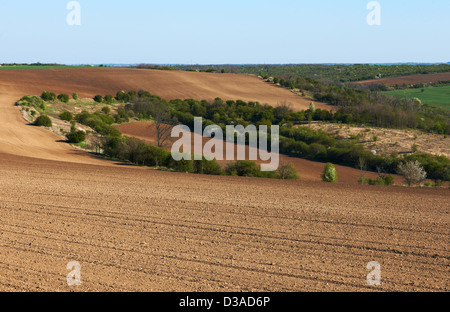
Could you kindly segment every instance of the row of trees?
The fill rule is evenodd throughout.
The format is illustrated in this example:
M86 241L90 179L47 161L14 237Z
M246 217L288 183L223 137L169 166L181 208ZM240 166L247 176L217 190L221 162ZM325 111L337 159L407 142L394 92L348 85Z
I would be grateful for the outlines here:
M340 112L333 113L329 111L317 109L312 105L309 110L294 113L286 104L276 108L256 102L232 101L224 101L218 97L212 102L189 99L168 101L142 90L138 92L131 91L127 93L121 91L117 93L119 100L125 93L132 97L130 103L124 104L123 114L145 119L153 119L157 128L157 138L158 146L163 146L165 141L170 134L171 127L179 123L186 125L193 130L194 124L194 117L203 117L203 127L217 124L223 127L230 124L241 124L245 126L250 124L267 125L277 124L281 125L280 152L285 154L308 159L356 167L360 156L367 160L369 170L377 172L377 168L383 168L388 173L396 174L399 164L417 160L427 171L431 179L438 180L450 180L450 160L444 156L437 157L424 154L416 154L400 158L392 156L388 157L373 155L368 151L357 141L348 141L320 130L316 131L305 127L290 128L289 125L307 120L317 120L330 121L345 120L349 116Z
M382 78L397 76L446 72L450 71L450 64L413 65L409 64L389 65L355 64L344 65L344 64L329 65L319 64L289 64L285 65L199 65L195 66L185 65L174 66L169 69L179 69L193 71L201 71L222 72L250 74L258 75L264 78L275 77L280 77L285 79L291 76L298 77L305 77L336 82L348 82L375 79L381 75Z
M238 161L228 164L224 170L215 160L210 161L203 158L200 160L187 160L183 159L179 161L174 160L171 153L162 148L146 144L145 142L136 138L124 136L105 136L102 143L105 156L123 161L127 161L134 164L155 167L165 167L180 172L214 175L223 175L253 177L271 178L280 179L299 179L298 174L294 166L290 163L282 165L277 172L262 172L257 164L251 161Z

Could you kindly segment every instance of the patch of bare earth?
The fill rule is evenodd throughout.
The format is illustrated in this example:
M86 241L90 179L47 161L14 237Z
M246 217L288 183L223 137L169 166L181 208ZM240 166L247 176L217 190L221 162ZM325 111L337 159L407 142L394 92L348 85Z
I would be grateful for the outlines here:
M0 71L0 291L450 291L449 258L449 189L358 186L343 183L335 185L312 181L286 181L265 179L206 176L164 172L106 161L72 148L57 135L45 129L29 126L23 119L14 103L25 94L39 94L45 89L58 93L78 92L82 98L124 89L149 89L153 82L149 71L136 72L104 69L85 74L81 71ZM166 95L179 98L181 94L200 99L204 98L203 88L218 97L214 76L197 75L204 78L195 81L196 90L191 82L182 83L174 76L164 81ZM367 262L377 261L381 264L382 286L370 287L366 284ZM69 271L66 267L71 260L81 263L81 287L68 287L66 280ZM236 100L243 93L234 93L240 84L234 81L236 88L225 91ZM162 81L154 80L154 86L161 87Z
M397 84L400 85L404 84L411 85L422 83L426 84L431 83L442 81L446 81L450 80L450 72L444 72L446 73L426 74L413 75L394 77L385 78L369 80L354 82L360 84L385 84L389 86L393 86Z
M379 155L404 154L412 154L416 146L416 152L420 152L438 156L443 155L450 158L450 138L443 135L432 134L410 129L406 130L392 129L369 127L358 127L346 125L320 122L314 122L306 126L316 130L321 129L329 133L338 135L346 139L352 139L360 134L360 143L364 145L366 149L376 151Z

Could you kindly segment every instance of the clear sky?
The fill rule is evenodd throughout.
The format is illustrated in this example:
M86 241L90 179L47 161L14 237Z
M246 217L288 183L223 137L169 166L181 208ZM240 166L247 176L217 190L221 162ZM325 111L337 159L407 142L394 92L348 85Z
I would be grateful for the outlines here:
M244 64L327 63L382 63L405 62L450 62L450 0L379 0L381 7L381 26L368 26L367 16L371 11L367 9L368 0L193 0L189 1L173 0L158 1L148 0L78 0L81 7L81 26L71 26L67 25L67 16L71 11L66 8L69 0L0 0L0 63L20 63L109 64L151 63L156 64Z

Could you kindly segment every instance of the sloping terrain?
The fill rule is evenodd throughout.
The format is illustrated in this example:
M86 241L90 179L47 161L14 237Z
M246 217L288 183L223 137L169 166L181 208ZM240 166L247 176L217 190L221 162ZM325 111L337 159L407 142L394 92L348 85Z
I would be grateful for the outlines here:
M357 84L385 84L388 86L393 86L397 84L399 85L406 84L415 84L424 83L424 84L433 82L446 81L450 81L450 71L445 73L425 74L417 75L413 75L394 77L385 78L369 80L354 82Z
M287 163L292 163L296 168L302 181L321 181L321 175L326 164L322 163L280 154L279 157L280 164ZM115 126L125 135L131 136L145 141L149 144L156 145L155 135L156 131L154 124L143 122L134 122ZM353 184L358 184L358 180L362 173L357 169L338 165L335 165L338 175L338 183ZM223 168L229 161L226 160L226 150L225 143L219 141L218 145L224 160L218 160L218 162ZM365 176L369 178L375 179L378 175L372 172L366 172ZM192 134L191 142L192 144L191 151L194 151L194 140L199 138L199 136ZM395 176L395 182L401 184L403 182L401 177ZM210 139L204 137L199 139L201 139L204 146ZM246 146L246 159L249 159L249 146ZM268 161L261 161L258 156L257 163L261 164L262 163L268 164ZM235 158L237 161L237 152L238 148L235 143ZM171 144L168 144L167 150L170 151ZM178 139L171 139L172 143Z
M110 94L115 95L117 91L122 90L126 91L143 89L153 94L158 95L167 100L176 99L185 99L189 98L201 100L213 100L218 97L227 100L257 101L263 104L268 104L275 107L284 104L290 104L293 110L309 109L311 101L296 95L286 89L267 83L253 76L248 75L203 73L191 72L117 68L92 69L74 68L72 69L38 69L16 70L0 70L0 81L10 87L19 86L26 86L26 90L32 94L40 94L44 90L60 93L66 93L70 95L74 92L78 93L80 97L92 97L97 94L105 95ZM331 106L317 102L315 107L330 109Z
M13 103L25 94L38 94L45 89L55 92L77 92L83 97L114 92L119 88L146 89L162 96L180 96L204 98L226 88L218 86L210 74L204 79L186 78L185 74L158 72L158 75L176 75L164 82L145 78L149 71L113 70L65 70L0 71L0 291L372 291L450 291L449 258L449 189L356 186L343 183L335 185L311 181L282 181L267 179L204 176L163 172L96 159L73 149L54 134L46 130L26 125ZM370 287L366 284L367 262L377 261L381 264L382 286ZM81 265L81 286L69 288L66 283L67 263L77 260ZM240 89L235 81L225 92L231 96ZM255 79L255 85L270 87ZM240 93L232 97L248 100ZM183 82L174 78L181 74Z

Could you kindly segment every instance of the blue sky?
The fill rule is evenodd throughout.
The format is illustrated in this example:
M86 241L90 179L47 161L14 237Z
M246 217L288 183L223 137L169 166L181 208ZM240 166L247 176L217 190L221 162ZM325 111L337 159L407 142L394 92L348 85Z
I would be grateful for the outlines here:
M354 63L431 62L450 62L450 0L419 1L415 0L379 0L381 7L381 26L368 26L367 21L369 0L307 0L239 0L146 1L134 0L123 1L113 0L79 0L81 7L81 26L69 26L65 20L70 12L66 7L69 0L17 0L2 2L0 10L0 63L11 63L52 62L70 64L122 64L137 63L170 64L225 64Z

